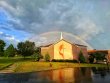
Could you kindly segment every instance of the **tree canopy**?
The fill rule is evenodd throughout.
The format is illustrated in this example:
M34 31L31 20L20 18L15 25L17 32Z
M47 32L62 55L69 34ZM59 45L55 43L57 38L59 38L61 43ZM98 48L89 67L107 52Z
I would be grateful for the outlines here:
M4 41L0 39L0 56L3 56L4 52L4 48L6 44Z
M35 43L34 42L26 41L24 42L19 42L17 46L17 47L19 54L23 55L25 59L25 56L31 56L34 52L35 47Z
M89 56L93 56L92 57L97 59L95 60L104 60L106 55L106 53L100 52L96 52L94 53L93 53Z
M4 56L9 57L14 57L15 55L15 49L13 45L11 43L4 52Z

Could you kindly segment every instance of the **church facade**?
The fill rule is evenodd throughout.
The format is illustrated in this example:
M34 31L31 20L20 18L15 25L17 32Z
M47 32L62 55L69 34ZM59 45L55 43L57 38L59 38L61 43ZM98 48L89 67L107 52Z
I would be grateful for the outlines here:
M87 50L87 46L83 45L81 45L69 42L63 39L62 35L61 34L61 39L59 41L52 44L47 45L45 46L41 46L41 55L45 56L47 53L50 55L50 59L53 60L53 59L60 60L78 60L79 56L79 53L82 52L86 60L87 60L88 56Z

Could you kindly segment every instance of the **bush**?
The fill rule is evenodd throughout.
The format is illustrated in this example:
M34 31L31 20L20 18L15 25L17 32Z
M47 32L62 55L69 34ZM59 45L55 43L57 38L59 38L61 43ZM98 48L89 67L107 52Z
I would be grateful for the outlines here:
M40 54L36 53L35 52L32 56L35 61L39 61L42 57Z
M94 61L94 56L90 55L89 58L89 63L93 63Z
M84 56L83 55L82 51L80 51L78 61L79 59L80 63L85 63L86 61Z
M44 58L45 60L46 61L50 61L50 55L47 53Z

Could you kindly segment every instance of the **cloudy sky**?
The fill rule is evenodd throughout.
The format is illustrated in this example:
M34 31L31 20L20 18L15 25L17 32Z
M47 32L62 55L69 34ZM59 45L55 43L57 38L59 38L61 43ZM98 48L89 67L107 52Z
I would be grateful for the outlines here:
M110 49L110 4L110 0L0 0L0 39L1 39L5 40L8 44L11 43L15 44L21 41L24 41L31 38L37 37L37 40L42 40L42 41L46 38L42 38L38 37L41 34L49 32L58 31L66 32L72 34L79 37L84 41L86 42L95 49Z

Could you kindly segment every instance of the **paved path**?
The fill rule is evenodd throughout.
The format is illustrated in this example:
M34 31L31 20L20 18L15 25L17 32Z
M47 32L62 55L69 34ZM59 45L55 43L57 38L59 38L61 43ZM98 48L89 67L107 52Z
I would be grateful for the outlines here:
M13 64L8 67L2 70L0 70L0 73L13 73L16 66L14 65L16 64Z

